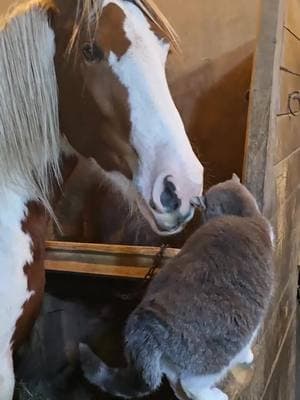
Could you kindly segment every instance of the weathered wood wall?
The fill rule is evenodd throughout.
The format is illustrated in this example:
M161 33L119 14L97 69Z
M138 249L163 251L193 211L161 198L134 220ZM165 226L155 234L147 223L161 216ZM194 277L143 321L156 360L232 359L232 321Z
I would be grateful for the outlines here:
M271 219L276 234L276 286L270 311L265 321L263 334L257 346L257 356L253 379L240 399L286 400L295 399L295 352L297 264L300 226L299 221L300 201L300 116L292 115L288 107L289 93L300 89L300 2L296 0L262 0L261 24L254 67L254 73L250 109L245 164L245 180L257 197L267 217ZM293 107L299 108L298 102L293 102Z
M208 1L190 0L156 0L158 4L173 24L178 33L181 40L183 53L181 57L170 56L168 68L168 78L171 86L171 90L195 149L206 168L206 184L210 185L226 179L234 172L242 174L244 144L248 105L247 94L250 84L252 65L252 57L255 47L255 41L257 30L257 18L260 0L212 0Z

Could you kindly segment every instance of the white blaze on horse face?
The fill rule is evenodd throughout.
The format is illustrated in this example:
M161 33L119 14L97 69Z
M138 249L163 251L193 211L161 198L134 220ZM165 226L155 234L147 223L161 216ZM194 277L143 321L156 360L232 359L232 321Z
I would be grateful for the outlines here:
M131 44L125 54L119 59L114 53L110 53L109 61L111 68L128 91L131 125L131 141L139 157L139 167L134 178L134 185L145 202L143 213L149 213L151 203L153 208L151 214L155 217L157 225L164 230L170 231L193 215L189 200L202 193L203 179L203 167L195 155L188 139L181 119L170 94L165 73L165 64L170 46L156 36L146 18L137 6L129 2L122 2L118 0L107 0L104 4L114 3L122 9L125 15L124 30ZM170 177L173 187L167 194L165 204L160 198L165 189L166 177ZM175 192L175 203L168 208L168 202Z
M0 399L11 400L14 383L14 378L11 349L11 342L17 322L22 313L22 309L25 302L30 298L32 293L27 290L27 278L24 272L25 265L31 263L33 259L31 247L31 237L22 231L22 222L26 217L27 210L25 205L27 201L26 196L21 196L10 190L2 190L0 193Z

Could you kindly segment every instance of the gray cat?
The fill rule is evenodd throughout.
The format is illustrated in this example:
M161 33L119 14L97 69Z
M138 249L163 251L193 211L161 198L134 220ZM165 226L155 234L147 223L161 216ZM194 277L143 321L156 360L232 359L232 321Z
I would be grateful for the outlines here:
M215 387L232 367L241 363L251 363L253 359L251 347L266 311L271 296L273 268L272 261L273 246L272 230L268 221L262 216L252 195L239 181L234 175L232 179L211 188L202 199L204 224L192 235L178 255L167 263L150 284L143 300L130 316L125 329L125 350L128 364L127 368L114 369L107 366L84 344L80 344L80 353L83 370L88 380L110 394L126 398L135 398L149 394L159 387L163 376L167 378L178 399L213 400L223 400L228 399L227 395Z

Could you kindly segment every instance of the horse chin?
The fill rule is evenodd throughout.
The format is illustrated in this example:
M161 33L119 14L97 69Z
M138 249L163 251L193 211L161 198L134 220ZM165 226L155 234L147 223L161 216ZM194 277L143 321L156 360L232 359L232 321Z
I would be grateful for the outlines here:
M194 208L191 208L190 212L185 216L178 215L178 213L164 213L164 214L156 212L150 208L145 200L140 197L137 200L137 204L142 214L147 221L150 225L153 231L157 234L161 236L171 236L180 233L191 220L194 215Z
M189 221L193 218L195 209L191 206L189 212L185 215L179 214L178 212L170 213L160 213L154 210L150 206L141 192L138 191L137 187L130 182L125 176L118 172L107 172L103 169L100 166L94 159L93 161L94 165L96 165L96 169L99 173L99 176L106 178L123 196L126 201L130 203L135 203L138 207L142 215L155 233L161 236L171 236L180 233L185 227Z

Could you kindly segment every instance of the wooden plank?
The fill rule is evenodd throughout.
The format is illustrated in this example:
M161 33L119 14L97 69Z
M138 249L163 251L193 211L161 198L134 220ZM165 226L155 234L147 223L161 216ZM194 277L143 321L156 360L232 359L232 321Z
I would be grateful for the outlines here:
M137 246L117 246L101 244L84 243L62 242L48 241L46 244L46 250L45 267L47 271L58 272L65 272L96 275L109 277L130 278L134 279L139 278L143 278L152 266L156 255L160 252L160 248ZM175 256L179 251L179 249L166 248L164 252L163 260L165 261Z
M296 74L300 74L300 40L295 37L288 29L284 29L283 38L283 48L282 53L281 68L288 70Z
M106 254L106 253L137 256L138 255L149 256L153 257L159 252L160 248L156 247L146 246L137 246L115 245L106 244L90 243L71 242L55 241L46 241L46 250L51 251L51 250L60 251L70 251L93 252L101 254L101 253ZM174 248L166 248L164 252L165 257L174 257L181 250Z
M290 110L288 106L289 104L289 95L296 91L300 91L300 76L294 75L291 73L281 70L280 73L280 100L278 104L277 111L277 115L289 114ZM294 101L293 107L296 111L300 110L299 105Z
M171 83L181 79L209 63L211 67L204 83L204 91L213 85L240 64L254 50L256 34L256 22L259 0L227 0L223 1L217 0L202 1L196 0L155 0L157 4L171 22L179 35L184 53L184 57L170 57L168 68L168 78ZM192 91L202 91L202 87L194 87ZM216 65L220 58L224 58L221 65ZM237 54L232 55L233 51Z
M297 258L297 264L300 269L300 222L299 224L300 218L300 186L296 194L296 212L295 221L299 221L298 222L296 225L296 234Z
M288 156L300 147L300 117L295 117L291 115L284 115L277 118L276 124L277 138L276 150L274 156L274 164L277 164ZM300 54L299 57L300 60Z
M246 184L258 200L258 204L266 216L270 217L275 209L274 200L274 183L272 167L275 142L276 106L279 101L279 69L281 61L283 37L284 9L284 0L262 0L261 5L261 17L260 26L254 63L254 71L252 81L249 106L248 125L247 129L243 177Z
M289 352L295 351L293 345L289 339L287 327L292 326L296 305L295 291L296 287L296 280L295 276L297 255L296 233L297 197L297 188L299 184L299 139L292 135L298 133L298 121L282 117L278 118L277 114L288 113L288 96L290 92L300 89L300 60L297 56L300 48L297 38L283 26L288 20L284 19L285 6L289 6L289 21L292 17L290 1L262 1L262 18L252 86L247 136L244 178L245 182L258 199L265 215L271 219L277 235L275 258L276 276L276 288L270 309L264 321L264 327L262 336L255 347L256 358L251 382L238 398L245 400L262 399L266 400L283 399L288 400L292 399L293 383L292 371L288 366L288 359L283 357L279 364L278 360L285 346L290 346ZM286 369L285 382L289 389L277 385L277 376L280 372L279 368ZM299 27L299 12L295 18Z
M300 183L299 179L300 163L300 148L298 148L285 159L279 163L274 167L274 173L276 181L276 199L279 207L283 204L290 195L296 190Z
M290 277L289 282L282 293L276 292L273 297L277 300L273 303L265 320L263 332L253 349L255 357L252 373L253 373L252 379L250 383L239 395L238 399L248 400L261 399L267 384L273 385L272 376L273 369L276 370L276 359L279 349L283 346L286 341L286 334L296 309L295 292L295 282L294 277ZM277 397L265 397L265 399L272 400L277 400ZM290 400L288 397L284 400Z
M300 89L300 38L294 35L292 29L286 25L284 31L281 65L280 82L281 87L280 102L278 111L278 114L284 114L289 113L288 100L290 94L295 91ZM294 10L291 14L290 10L296 9L300 11L299 2L290 1L288 4L289 11L286 13L291 16L288 18L299 18L299 14L295 14ZM300 110L300 102L294 101L292 105L293 110ZM299 27L299 22L297 24Z
M292 243L285 243L284 241L288 240L287 237L290 237L291 231L296 228L296 222L295 224L296 219L297 203L297 191L295 191L284 204L283 204L277 209L276 213L270 221L273 227L276 238L276 254L279 254L280 247L283 246L292 245ZM286 254L283 256L281 252L283 259Z
M299 38L300 38L300 27L299 22L300 8L300 4L299 0L286 0L287 5L286 8L285 19L284 26L290 30L293 34Z
M93 275L107 277L120 278L139 279L143 279L149 270L149 267L131 267L119 265L113 265L97 264L81 262L69 261L61 261L45 260L45 265L46 271L51 272L67 272L71 273Z
M295 370L296 354L295 350L296 346L296 312L294 311L291 316L285 338L278 352L272 371L272 375L260 400L272 399L281 400L290 400L295 399Z

